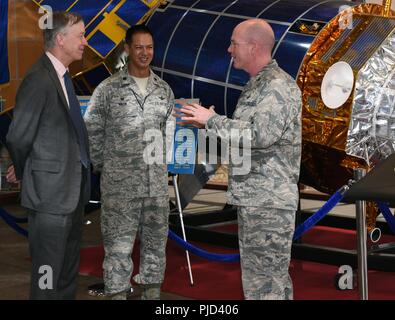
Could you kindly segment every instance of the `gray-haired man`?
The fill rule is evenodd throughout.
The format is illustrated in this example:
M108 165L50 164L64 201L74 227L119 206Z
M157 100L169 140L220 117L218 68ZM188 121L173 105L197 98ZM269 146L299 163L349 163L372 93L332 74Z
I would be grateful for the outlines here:
M32 262L31 281L31 299L74 299L76 292L76 278L78 274L84 205L88 202L90 193L90 167L88 137L67 67L74 61L81 60L86 44L84 23L79 15L65 12L57 12L52 15L53 28L44 30L45 53L27 73L18 91L11 125L7 137L7 143L13 163L9 170L8 177L9 181L21 180L21 204L28 209L29 231L29 242Z

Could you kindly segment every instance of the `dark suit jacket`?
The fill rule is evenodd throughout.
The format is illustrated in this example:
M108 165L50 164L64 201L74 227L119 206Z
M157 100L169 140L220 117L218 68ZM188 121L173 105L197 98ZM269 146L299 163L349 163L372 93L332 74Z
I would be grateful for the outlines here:
M22 206L38 211L56 214L67 214L73 212L79 201L80 193L82 166L80 160L80 154L75 131L70 118L68 105L56 72L48 57L44 54L29 71L18 89L12 122L7 135L7 144L15 169L17 178L22 179L21 194L21 202ZM90 177L89 170L87 170L87 183L83 195L84 204L89 200L90 186ZM86 145L88 146L87 130L84 126Z

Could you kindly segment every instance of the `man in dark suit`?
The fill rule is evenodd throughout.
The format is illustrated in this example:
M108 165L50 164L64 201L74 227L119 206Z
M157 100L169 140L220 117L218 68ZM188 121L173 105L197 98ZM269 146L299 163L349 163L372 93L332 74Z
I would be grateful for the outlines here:
M81 60L87 42L84 36L85 28L80 15L66 12L53 13L53 28L44 30L45 53L28 72L18 90L12 121L7 137L7 144L13 163L8 172L8 178L10 182L21 180L21 204L28 209L29 231L29 243L32 262L31 277L31 299L74 299L76 292L76 279L78 274L80 245L82 232L84 205L89 201L90 187L90 165L87 133L68 71L68 67L73 61Z

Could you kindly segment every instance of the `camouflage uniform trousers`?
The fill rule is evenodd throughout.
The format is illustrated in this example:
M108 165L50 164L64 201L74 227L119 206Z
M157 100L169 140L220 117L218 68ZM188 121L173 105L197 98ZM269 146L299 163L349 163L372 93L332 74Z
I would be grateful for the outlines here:
M101 212L101 226L105 255L103 266L103 275L105 286L105 294L110 295L129 290L131 286L130 281L133 270L133 262L131 256L137 232L139 230L140 244L140 278L142 284L160 284L163 282L166 265L166 258L165 251L168 233L169 203L168 197L145 198L133 199L121 197L111 197L103 198L103 204Z
M250 300L289 300L293 299L293 292L292 281L289 274L289 268L291 253L292 240L294 231L295 215L294 211L260 207L256 207L238 206L238 212L239 238L240 256L242 276L242 282L245 299Z

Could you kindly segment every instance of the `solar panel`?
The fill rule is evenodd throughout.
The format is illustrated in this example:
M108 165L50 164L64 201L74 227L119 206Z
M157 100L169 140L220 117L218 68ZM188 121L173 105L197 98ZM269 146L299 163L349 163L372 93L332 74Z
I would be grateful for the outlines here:
M44 0L40 1L32 0L40 6L50 6L53 11L67 11L79 13L83 18L86 28L86 37L89 45L93 51L103 58L107 57L118 45L124 38L127 28L131 26L142 22L147 13L159 5L160 0L154 0L149 2L141 0L69 0L65 1L51 0Z

